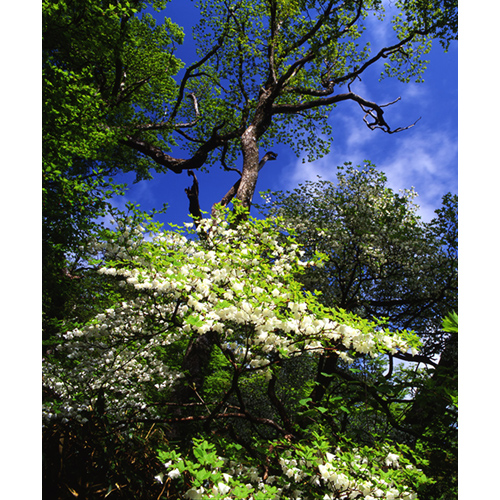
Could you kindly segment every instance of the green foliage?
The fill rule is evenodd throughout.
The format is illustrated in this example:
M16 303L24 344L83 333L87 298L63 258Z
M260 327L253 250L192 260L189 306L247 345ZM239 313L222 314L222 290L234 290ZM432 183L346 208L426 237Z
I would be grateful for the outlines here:
M97 275L115 282L115 304L55 339L53 351L44 359L44 409L46 429L70 429L80 447L83 432L90 426L103 433L108 428L134 433L138 424L157 425L171 444L159 446L162 460L176 461L174 476L182 476L178 490L195 498L209 487L224 495L231 489L234 498L246 498L253 491L261 497L274 492L288 499L288 481L293 477L299 490L307 481L316 481L314 498L323 498L331 483L344 490L366 477L355 464L358 458L338 453L340 458L318 456L316 461L297 471L290 461L299 450L307 456L320 445L309 441L309 435L326 437L329 449L343 440L364 441L352 429L366 424L369 412L380 419L382 409L369 400L358 400L356 395L376 390L366 371L353 371L346 392L338 383L343 375L318 369L323 355L335 355L347 366L363 361L366 355L374 359L387 350L413 350L418 344L413 334L380 329L380 323L361 319L348 312L324 307L313 293L304 293L296 279L309 267L321 264L321 258L306 262L300 260L300 248L289 235L284 243L278 241L282 230L279 220L241 220L240 207L218 219L204 221L198 230L205 238L188 240L176 230L166 232L132 205L130 214L117 217L115 231L107 230L93 243L95 256L105 265ZM236 477L234 459L215 449L215 444L205 438L210 435L239 445L222 447L246 458L240 464L248 464L250 477L228 483L224 473ZM399 488L398 494L416 486L394 472L389 482L378 466L369 470L379 478L364 486L367 492L381 488ZM374 461L387 457L393 443L380 431L368 446ZM336 381L321 399L316 396L316 387L324 375ZM254 484L268 466L279 483ZM354 420L347 432L339 430L346 418ZM279 453L269 455L269 446L279 447ZM270 444L280 438L292 445ZM161 482L165 479L159 468L156 474Z
M183 39L180 29L168 20L158 27L151 16L137 17L146 4L138 1L113 3L90 0L81 1L59 0L43 2L43 63L42 67L43 111L43 168L42 179L43 235L43 290L44 338L51 336L59 327L60 320L70 319L72 310L84 299L89 277L84 273L87 242L101 230L103 218L110 216L110 198L124 192L124 186L116 184L111 177L117 172L135 170L138 179L148 178L150 165L131 150L124 148L121 142L147 117L163 114L164 104L172 99L176 86L172 76L180 69L180 62L166 50L173 41ZM163 2L155 2L156 9L162 7Z
M303 416L318 422L327 422L320 415L334 415L339 430L357 441L372 444L389 435L402 442L427 449L432 457L424 469L431 476L456 478L457 374L457 317L452 313L440 319L457 306L457 197L447 194L431 223L424 223L417 215L417 206L412 201L417 194L410 190L399 194L386 187L386 176L368 163L362 167L339 167L336 184L321 180L305 183L292 192L265 193L266 205L260 208L265 214L284 217L287 227L292 228L306 255L319 250L327 256L322 269L308 268L299 279L307 290L319 289L318 299L326 304L344 308L364 317L384 317L389 325L413 328L424 343L417 359L430 365L422 369L395 367L395 360L411 361L412 357L396 353L386 362L368 359L357 361L350 367L337 365L323 371L317 394L324 394L321 405L311 405L312 398L303 400L307 405ZM454 478L447 488L440 483L426 486L427 495L454 494Z
M54 339L52 351L45 358L43 366L45 433L70 433L72 446L87 464L91 451L86 436L90 426L100 444L104 434L111 433L104 452L94 452L98 463L116 451L118 460L128 460L133 452L122 454L123 447L114 430L135 434L138 426L154 424L165 438L155 445L161 461L170 462L166 469L158 464L152 476L131 470L127 483L120 481L126 496L156 478L159 495L193 498L269 498L296 498L307 493L307 498L332 498L353 493L390 498L430 498L453 491L434 480L454 471L454 418L453 366L433 370L396 369L392 379L383 373L394 355L415 352L419 339L410 332L393 332L380 321L364 320L345 310L325 307L321 295L304 290L298 279L326 264L320 252L310 256L315 260L303 261L304 252L281 219L242 219L242 209L237 203L234 212L222 210L217 218L202 220L197 232L204 237L188 239L176 229L167 232L135 206L129 205L129 213L116 214L116 230L104 229L87 250L102 267L91 290L102 280L114 294L106 295L107 309L90 308L88 318ZM101 477L82 488L69 473L70 487L79 494L104 491ZM443 400L450 409L429 421L428 412ZM118 461L105 479L111 484L121 476ZM417 423L412 423L411 414L416 411ZM146 439L145 445L150 451L154 445ZM93 474L90 462L85 478ZM153 457L147 471L155 467Z
M453 312L449 313L443 320L442 322L443 326L443 330L450 333L458 333L458 315L457 313L453 311Z
M405 82L412 80L421 81L427 62L425 58L431 47L432 40L438 38L446 47L456 36L456 2L445 0L433 2L400 1L386 10L382 1L342 2L262 2L254 0L234 1L200 1L201 20L194 30L201 67L195 79L191 74L186 80L186 91L199 96L199 112L189 140L184 141L184 148L193 153L216 132L224 146L224 156L227 164L233 163L240 151L245 130L253 126L260 148L269 149L275 144L288 144L296 154L311 161L328 153L332 130L327 121L334 107L344 100L355 100L366 111L371 107L363 98L352 93L350 86L364 70L380 61L384 62L381 75L396 78ZM384 48L373 27L375 23L388 23L384 18L393 15L391 40ZM386 122L375 119L376 113L370 108L370 115L375 121L370 127L391 130ZM180 109L187 122L194 119L193 110L186 107ZM214 163L219 156L212 148L205 165Z
M275 498L292 499L296 498L319 499L332 499L347 496L354 498L417 498L411 489L420 490L433 483L407 457L414 457L410 449L403 447L357 447L347 440L334 447L324 436L313 432L311 439L291 444L285 440L269 443L260 462L242 453L242 448L219 439L216 444L195 438L192 450L193 459L185 457L175 451L159 451L158 456L169 472L162 472L155 478L160 482L165 482L180 496L199 499L218 498L265 499Z

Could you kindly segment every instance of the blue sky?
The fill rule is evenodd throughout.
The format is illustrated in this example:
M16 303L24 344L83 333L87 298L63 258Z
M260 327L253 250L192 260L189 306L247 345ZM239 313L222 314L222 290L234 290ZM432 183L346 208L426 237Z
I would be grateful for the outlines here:
M324 179L335 181L336 166L348 161L358 166L368 159L387 175L389 186L396 190L414 187L419 196L415 202L421 206L420 215L426 220L430 220L435 209L439 207L442 196L448 192L458 193L458 56L457 43L453 41L447 54L437 42L428 57L430 61L422 83L401 83L393 79L378 80L381 67L375 68L352 86L352 90L366 98L382 104L401 98L398 102L386 109L385 116L392 128L407 126L419 120L415 126L399 133L390 135L381 131L368 129L363 121L363 112L355 102L340 103L331 113L330 122L333 128L330 154L313 163L303 163L288 146L277 146L272 149L278 153L278 159L267 164L259 176L257 191L272 190L289 190L306 180L315 180L319 174ZM132 184L124 199L117 200L117 205L122 206L129 200L140 204L143 209L157 208L166 202L170 205L165 216L159 216L162 222L182 223L188 220L188 201L183 189L192 184L186 172L178 175L168 171L166 174L154 174L154 181ZM165 11L153 14L160 22L166 15L185 29L185 42L177 54L188 65L196 60L195 50L192 42L191 29L196 20L197 10L192 2L185 0L172 0ZM237 174L223 171L215 167L207 173L197 172L200 185L200 203L202 210L209 212L213 203L220 200L237 179ZM377 37L382 43L388 40L390 32L382 26L377 26ZM254 202L260 202L260 196L256 193Z

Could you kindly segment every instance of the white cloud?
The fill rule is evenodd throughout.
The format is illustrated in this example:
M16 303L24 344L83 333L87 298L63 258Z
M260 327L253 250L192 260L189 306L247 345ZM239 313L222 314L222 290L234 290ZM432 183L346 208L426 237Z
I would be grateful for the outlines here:
M316 181L318 176L334 182L336 178L336 167L349 160L355 165L361 165L367 160L373 162L388 177L388 186L397 191L414 187L419 196L415 202L420 205L420 214L424 220L430 220L435 210L440 206L442 196L450 191L454 193L458 192L457 169L458 143L454 132L443 129L432 130L421 127L390 136L375 133L369 130L353 117L343 116L342 122L347 132L342 141L332 142L332 152L327 156L312 163L302 163L300 159L296 161L291 171L283 181L286 185L286 189L292 189L305 180Z
M458 144L456 138L445 131L436 131L428 132L422 130L407 136L401 141L396 149L383 160L378 162L377 166L386 173L389 185L395 189L414 187L419 195L417 202L421 205L421 215L426 220L432 218L434 210L439 207L442 196L449 191L456 193L458 188L457 171L457 162Z

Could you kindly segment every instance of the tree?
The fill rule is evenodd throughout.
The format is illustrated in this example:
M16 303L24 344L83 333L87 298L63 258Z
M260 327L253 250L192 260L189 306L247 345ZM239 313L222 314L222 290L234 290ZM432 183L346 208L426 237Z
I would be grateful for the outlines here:
M259 148L269 148L277 142L289 144L299 154L307 154L310 159L320 157L328 151L328 141L322 138L331 134L327 119L333 108L344 101L353 101L359 104L368 127L394 133L411 126L391 127L384 118L384 105L369 101L352 90L354 83L371 67L381 64L383 77L396 77L403 81L420 77L425 67L424 55L429 50L432 39L439 39L445 48L456 37L457 19L457 2L446 0L425 2L414 0L396 2L397 12L393 19L394 38L390 45L380 46L371 31L374 16L382 22L384 4L377 0L329 1L305 2L292 0L284 2L246 0L248 1L200 2L201 19L195 32L201 59L187 68L180 83L175 103L164 118L153 116L149 124L141 124L127 137L126 144L164 167L178 173L188 169L206 168L218 161L227 169L233 169L236 158L242 154L241 178L235 195L246 207L250 206L259 171ZM188 154L187 160L170 155L143 135L152 128L159 134L170 133L174 122L180 119L187 127L176 130L181 146Z
M320 253L303 262L300 247L280 221L246 219L262 163L276 157L271 151L260 158L259 148L286 141L312 158L325 154L328 145L316 131L328 132L327 115L335 105L351 99L361 106L367 126L393 133L406 127L392 127L384 120L383 105L370 102L352 91L355 80L376 63L387 62L386 75L405 79L420 76L431 38L440 39L445 47L456 31L456 3L443 0L439 2L399 1L394 43L370 53L367 15L383 13L380 1L316 2L207 2L200 5L202 17L197 30L201 58L175 80L182 64L174 56L183 34L169 19L159 26L144 10L146 3L137 1L63 0L43 3L44 149L44 304L46 335L50 337L43 361L44 469L48 497L104 498L170 497L298 498L305 489L310 498L366 497L413 498L435 481L424 474L426 443L437 436L418 436L423 447L409 448L396 432L416 434L400 400L407 396L409 375L401 372L391 387L381 385L382 354L414 353L419 343L417 336L321 303L314 291L304 291L300 275L324 262ZM212 220L199 220L198 236L188 238L176 231L162 232L134 206L130 216L116 215L117 231L105 230L95 218L110 215L109 197L121 190L110 177L119 171L136 171L138 180L148 178L151 170L180 172L208 168L219 160L224 169L234 169L238 155L244 156L240 179L222 200L224 206L236 196L235 213L214 210ZM437 239L451 219L452 199L434 226ZM374 432L370 442L352 431L369 422ZM423 390L419 391L420 411L430 408ZM293 131L305 129L307 138L295 144ZM332 375L342 378L342 384L329 384ZM178 141L183 155L171 152ZM166 4L158 0L151 5L160 10ZM194 186L189 192L197 209Z
M105 201L118 190L110 176L119 171L136 171L138 180L150 178L150 170L177 172L207 168L219 159L224 168L233 170L239 153L244 157L240 178L220 201L225 205L236 195L249 208L261 165L258 149L279 142L290 144L299 154L307 153L311 159L327 153L328 144L318 132L329 133L327 118L333 107L346 100L360 104L367 126L393 133L406 127L391 128L384 118L384 105L370 102L350 89L367 69L383 62L383 74L404 80L421 75L425 65L423 57L433 39L439 39L445 48L456 37L457 3L449 0L425 2L413 0L397 1L397 13L393 20L395 41L372 52L369 17L383 18L384 7L379 0L299 2L205 2L200 5L201 18L197 30L200 59L186 68L177 82L174 78L183 64L175 57L175 47L183 41L183 31L168 18L158 25L151 14L144 13L147 3L139 1L61 0L43 3L44 265L44 325L49 334L57 329L53 326L73 304L69 298L77 281L65 279L75 271L67 256L81 256L84 240L96 230L95 216L103 216L110 206ZM189 155L184 160L171 152L177 143ZM157 11L165 8L167 2L156 0L148 4ZM304 139L296 140L298 130L305 130Z
M320 300L326 305L345 309L367 318L386 317L393 328L413 329L428 343L425 350L429 358L441 352L444 345L436 341L435 333L441 329L441 319L450 311L457 309L458 283L457 227L458 217L457 197L447 194L443 199L443 206L436 211L436 217L429 223L423 222L418 214L418 206L414 201L417 196L413 189L397 193L387 187L387 177L368 162L356 169L349 164L337 168L337 184L320 179L316 182L307 181L292 192L269 192L265 194L266 204L260 207L263 216L282 216L288 226L297 232L297 238L308 256L317 251L329 256L323 268L310 270L302 280L307 290L321 292Z
M279 221L242 220L237 212L199 223L206 238L191 241L177 232L163 232L152 226L138 226L131 220L118 221L116 233L108 233L108 241L96 242L95 251L104 257L100 273L116 280L116 286L125 290L115 304L89 321L60 335L58 345L43 362L45 449L60 456L62 478L52 494L64 495L62 487L91 499L115 492L114 483L121 486L115 496L136 497L139 485L132 474L123 477L123 469L135 471L130 463L122 466L120 458L130 461L147 428L160 430L156 475L160 480L155 497L165 492L161 460L167 462L169 482L173 497L204 498L230 493L230 498L249 498L253 490L244 489L243 479L262 491L255 498L280 493L282 498L297 498L297 490L312 485L308 498L339 498L348 495L368 498L385 494L390 498L415 498L414 490L429 482L419 469L419 455L389 439L361 447L328 427L329 411L343 402L325 401L325 406L309 407L309 395L314 388L314 366L326 351L350 363L360 356L415 349L419 339L409 332L392 332L352 314L322 306L313 294L303 294L296 277L310 266L321 265L321 255L315 261L302 261L300 248L290 236L285 243L278 241L281 228ZM209 334L211 341L200 364L185 365L183 353L197 339ZM142 484L154 491L151 459L134 457L134 467L144 466ZM216 444L224 447L226 456L234 462L214 461ZM296 368L302 367L306 383L296 386ZM241 463L243 476L236 479L237 463ZM189 395L188 399L178 399L179 391ZM217 493L207 489L207 483L219 489ZM207 367L211 376L198 376ZM100 468L109 459L113 466ZM183 481L171 484L182 473ZM190 449L197 461L190 461ZM146 240L145 231L153 231ZM47 466L47 475L55 470Z

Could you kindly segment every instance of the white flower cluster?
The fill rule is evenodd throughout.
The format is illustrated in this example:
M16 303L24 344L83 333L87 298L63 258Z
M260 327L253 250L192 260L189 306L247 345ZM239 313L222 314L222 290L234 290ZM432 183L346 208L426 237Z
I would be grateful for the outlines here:
M277 499L281 498L304 500L312 497L310 491L314 492L313 498L318 498L321 494L323 500L350 499L369 500L385 499L390 500L416 500L418 495L406 485L394 483L388 474L380 474L380 467L369 467L380 458L370 459L365 455L361 456L356 448L353 454L344 455L340 449L333 453L326 452L324 458L318 451L308 458L298 455L290 450L285 450L279 461L283 474L263 477L255 466L249 466L219 457L224 466L212 468L206 477L215 477L213 482L208 481L202 486L189 488L183 495L186 499L210 499L221 498L229 500L235 498L233 488L243 485L248 491L248 496L242 497L240 492L237 497L253 500L256 492L266 492L267 486L273 486L271 498ZM165 465L168 472L157 475L155 479L163 483L166 477L174 480L180 477L179 465L169 460ZM389 453L386 460L395 469L399 468L399 456L393 453ZM192 472L184 462L181 469ZM199 465L190 464L193 470L198 470ZM412 465L406 465L410 468L418 472Z
M392 500L398 499L411 500L415 500L417 497L415 492L410 491L404 486L401 492L394 484L389 482L376 474L371 473L369 467L369 460L359 454L355 453L348 463L340 456L326 452L326 462L318 466L321 477L321 480L335 493L329 494L325 494L324 500L331 500L341 497L352 499L356 498L368 500L375 500L381 498ZM395 468L399 468L398 455L389 452L385 462ZM357 478L352 474L348 474L344 471L348 469L357 471ZM365 476L367 479L360 479ZM320 480L316 478L317 483Z
M111 251L113 265L100 269L103 275L116 277L124 288L136 296L100 313L87 325L63 334L57 352L65 361L47 359L44 363L44 383L57 394L59 402L45 405L45 417L85 418L84 413L95 406L98 392L104 390L109 411L121 417L131 410L147 413L146 387L154 386L158 390L169 389L179 376L161 353L161 348L191 336L214 332L219 336L222 351L240 364L241 369L260 370L269 377L270 355L278 353L283 357L297 356L307 352L322 353L327 349L336 351L346 361L352 361L355 353L377 356L380 351L408 350L409 346L405 336L393 333L385 333L344 324L334 311L313 312L316 305L313 296L305 297L293 276L310 263L301 262L301 249L295 244L283 246L277 242L278 232L269 222L253 221L239 224L238 229L231 229L226 221L215 222L207 219L201 229L211 236L205 240L191 240L175 232L158 233L150 242L142 239L142 228L135 231L121 228L116 239L99 246L100 251ZM131 247L126 246L129 232L136 234Z
M45 359L42 366L44 385L49 386L58 396L59 403L47 403L44 407L44 416L48 419L61 418L65 420L72 418L83 423L87 420L85 415L95 407L99 391L105 391L107 404L115 416L123 418L132 410L143 412L147 406L144 393L145 383L153 383L158 390L170 387L181 374L173 371L156 355L157 348L171 343L178 339L180 333L173 331L160 335L151 330L146 323L148 316L148 302L140 297L134 300L122 303L97 315L94 321L79 329L75 329L63 335L65 342L55 347L56 354L67 361L74 360L75 364L70 366L66 363L55 362ZM155 330L164 331L166 321L158 317ZM155 315L164 313L171 309L168 305L153 311Z

